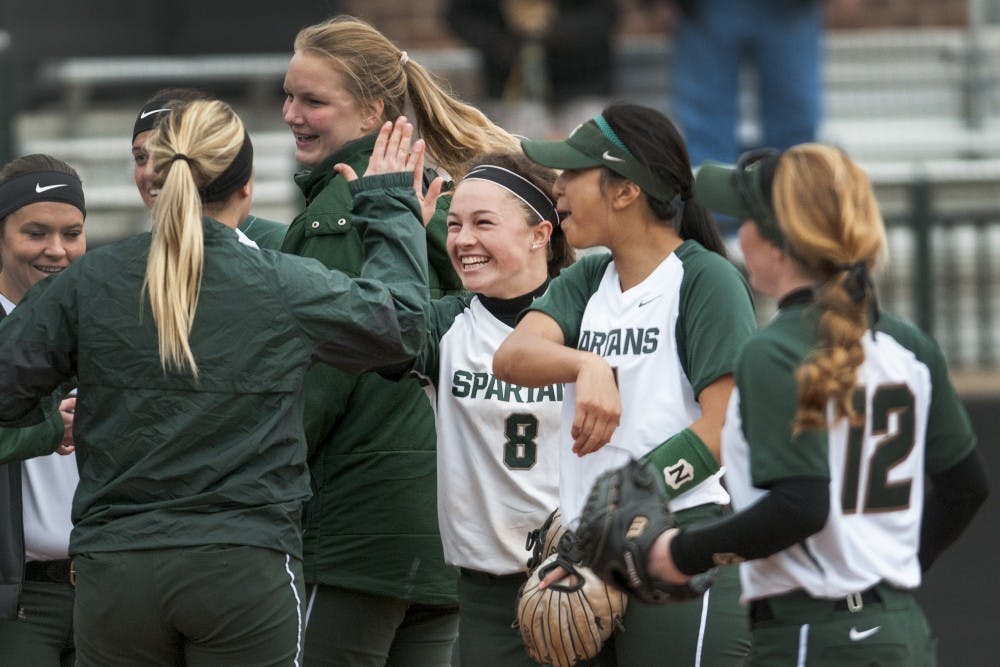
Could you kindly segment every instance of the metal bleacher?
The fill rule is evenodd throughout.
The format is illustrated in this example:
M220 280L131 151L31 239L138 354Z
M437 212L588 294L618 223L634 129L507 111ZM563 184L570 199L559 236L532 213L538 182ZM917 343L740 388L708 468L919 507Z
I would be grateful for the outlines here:
M997 185L1000 181L1000 29L980 25L975 29L920 29L833 31L826 37L825 116L820 139L843 147L869 171L889 227L892 260L880 283L883 299L891 308L913 318L938 337L953 367L1000 369L1000 332L993 332L1000 305L1000 202ZM88 235L97 243L143 230L149 222L132 184L128 138L135 111L152 91L167 85L237 85L244 93L232 101L247 122L257 147L255 213L278 220L291 220L299 198L290 177L295 168L290 137L280 118L280 87L289 54L170 58L77 58L50 64L40 76L59 97L49 107L22 114L18 126L22 152L51 152L77 166L86 181L90 218ZM617 47L617 96L669 110L669 41L662 36L621 38ZM410 56L446 80L459 95L474 102L479 92L477 55L466 47L410 52ZM101 89L125 85L136 91L133 101L112 105L99 101ZM755 137L752 93L741 98L750 118L741 129L742 137Z
M299 194L290 177L296 169L289 132L281 119L281 83L290 58L288 53L153 57L80 57L51 62L40 70L40 86L52 91L53 103L19 116L17 124L22 153L36 152L51 153L75 165L85 182L89 212L88 236L92 244L110 241L147 228L149 219L132 182L129 135L136 111L147 97L160 87L192 86L211 91L222 85L243 91L229 99L247 124L255 145L255 215L289 222L297 210ZM468 49L452 48L410 52L413 57L463 95L471 98L477 94L478 56ZM103 101L101 93L113 89L119 94L114 102ZM122 91L132 94L128 102L120 101Z

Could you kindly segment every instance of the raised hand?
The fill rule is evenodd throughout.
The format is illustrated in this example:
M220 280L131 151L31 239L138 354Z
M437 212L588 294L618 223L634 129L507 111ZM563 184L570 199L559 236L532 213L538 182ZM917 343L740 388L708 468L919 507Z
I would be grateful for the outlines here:
M413 188L421 208L422 221L425 227L429 224L436 211L437 200L441 195L445 179L440 176L435 177L429 185L425 194L423 187L424 162L426 153L424 140L419 140L414 144L413 153L416 157L414 168Z
M414 127L404 116L400 116L394 123L388 121L381 127L364 176L403 172L413 172L419 159L421 163L425 143L419 139L411 150L411 143ZM357 174L351 166L343 163L338 163L333 168L349 182L357 179Z

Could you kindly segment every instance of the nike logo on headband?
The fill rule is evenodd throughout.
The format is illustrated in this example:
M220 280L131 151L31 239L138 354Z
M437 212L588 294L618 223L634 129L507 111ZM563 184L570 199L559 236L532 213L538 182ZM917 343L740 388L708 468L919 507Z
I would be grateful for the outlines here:
M145 111L140 114L140 119L144 119L149 116L155 114L172 110L168 108L161 108L159 109Z
M625 162L625 160L621 158L613 156L606 149L602 155L602 158L609 161L618 162Z
M41 186L40 183L36 183L35 189L36 193L42 193L55 188L68 187L68 184L57 184L46 186Z

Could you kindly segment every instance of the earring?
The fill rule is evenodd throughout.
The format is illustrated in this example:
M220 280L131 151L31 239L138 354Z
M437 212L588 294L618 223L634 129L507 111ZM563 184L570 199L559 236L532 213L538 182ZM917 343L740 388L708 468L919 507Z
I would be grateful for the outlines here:
M541 248L540 244L536 243L531 244L531 250L537 250L540 246Z

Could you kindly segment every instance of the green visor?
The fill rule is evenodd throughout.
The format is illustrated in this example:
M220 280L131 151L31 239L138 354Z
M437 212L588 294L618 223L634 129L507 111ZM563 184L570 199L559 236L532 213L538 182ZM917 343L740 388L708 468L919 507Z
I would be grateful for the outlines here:
M785 246L785 239L775 216L771 200L771 187L776 167L781 154L775 150L750 151L742 155L735 166L713 162L704 162L696 174L694 187L695 197L710 210L742 220L751 219L755 221L762 235L780 248Z
M522 140L521 145L524 152L532 161L547 167L557 169L583 169L603 166L635 183L653 198L669 203L680 191L678 185L664 182L656 176L628 150L602 116L598 116L578 126L567 139L560 141L544 141Z

